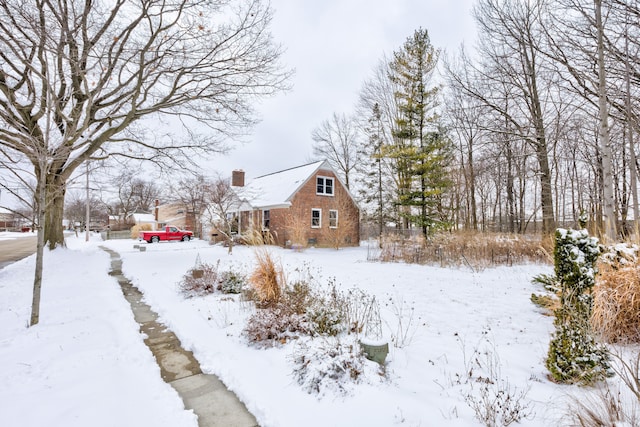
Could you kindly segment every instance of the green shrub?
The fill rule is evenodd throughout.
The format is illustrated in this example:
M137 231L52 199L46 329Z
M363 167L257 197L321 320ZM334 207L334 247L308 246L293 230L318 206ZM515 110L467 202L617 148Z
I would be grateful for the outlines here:
M321 335L335 336L346 329L344 325L344 316L341 312L339 306L323 299L318 299L307 311L307 316L312 325L314 332Z
M589 321L593 305L591 292L594 285L597 272L596 264L600 251L596 238L590 237L586 230L557 229L555 236L554 256L556 281L559 285L560 308L556 309L554 323L556 330L550 343L546 365L554 379L559 382L589 384L599 381L609 375L610 370L606 348L596 342L592 336Z
M228 270L220 273L219 278L219 289L222 293L229 294L238 294L242 292L244 287L247 283L246 276L240 273L233 270Z

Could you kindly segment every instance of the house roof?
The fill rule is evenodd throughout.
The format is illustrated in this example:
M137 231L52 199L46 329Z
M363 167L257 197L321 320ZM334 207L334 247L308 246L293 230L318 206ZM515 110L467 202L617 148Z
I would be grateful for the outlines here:
M131 214L131 215L136 223L154 223L155 221L155 217L153 214L135 213Z
M255 209L262 209L284 207L290 207L290 200L297 191L301 187L320 169L333 170L327 161L323 160L255 178L244 187L233 187L241 199L247 202Z

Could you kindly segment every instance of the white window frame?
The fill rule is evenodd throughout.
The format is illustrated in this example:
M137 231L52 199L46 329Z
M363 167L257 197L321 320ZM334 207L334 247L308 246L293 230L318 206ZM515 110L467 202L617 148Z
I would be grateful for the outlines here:
M315 208L311 208L311 228L321 228L322 220L322 209ZM314 213L318 211L318 215L317 219L318 224L314 226Z
M262 229L265 230L269 230L270 224L270 210L268 209L264 210L262 210ZM267 217L265 221L265 212ZM266 223L268 220L268 224Z
M323 176L316 176L316 194L319 195L328 196L333 197L335 193L335 178L331 177ZM329 187L331 188L331 193L327 193L326 189ZM327 186L327 182L331 182L331 186ZM321 185L318 181L323 180Z
M338 210L329 210L329 228L333 228L334 229L338 228L338 219L339 217ZM335 216L336 217L332 218L332 214L335 214ZM332 221L333 219L334 224L332 226Z

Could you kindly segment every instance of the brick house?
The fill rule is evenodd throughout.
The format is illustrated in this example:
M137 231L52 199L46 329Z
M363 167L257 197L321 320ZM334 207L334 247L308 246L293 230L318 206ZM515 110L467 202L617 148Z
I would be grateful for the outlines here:
M285 246L291 245L332 247L351 246L359 246L359 209L355 201L331 166L327 161L320 161L259 177L244 185L244 171L233 171L231 184L240 200L237 219L239 234L251 228L270 232L277 244Z

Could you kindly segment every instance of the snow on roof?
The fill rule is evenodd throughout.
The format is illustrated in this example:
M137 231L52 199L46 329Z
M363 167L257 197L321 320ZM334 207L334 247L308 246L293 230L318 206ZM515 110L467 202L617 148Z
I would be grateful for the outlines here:
M134 219L136 223L154 223L155 221L155 216L152 214L134 213L130 215L134 218Z
M332 169L328 163L323 160L255 178L244 187L234 187L241 199L248 201L253 208L267 208L286 207L290 206L290 199L301 186L318 170L322 168Z

